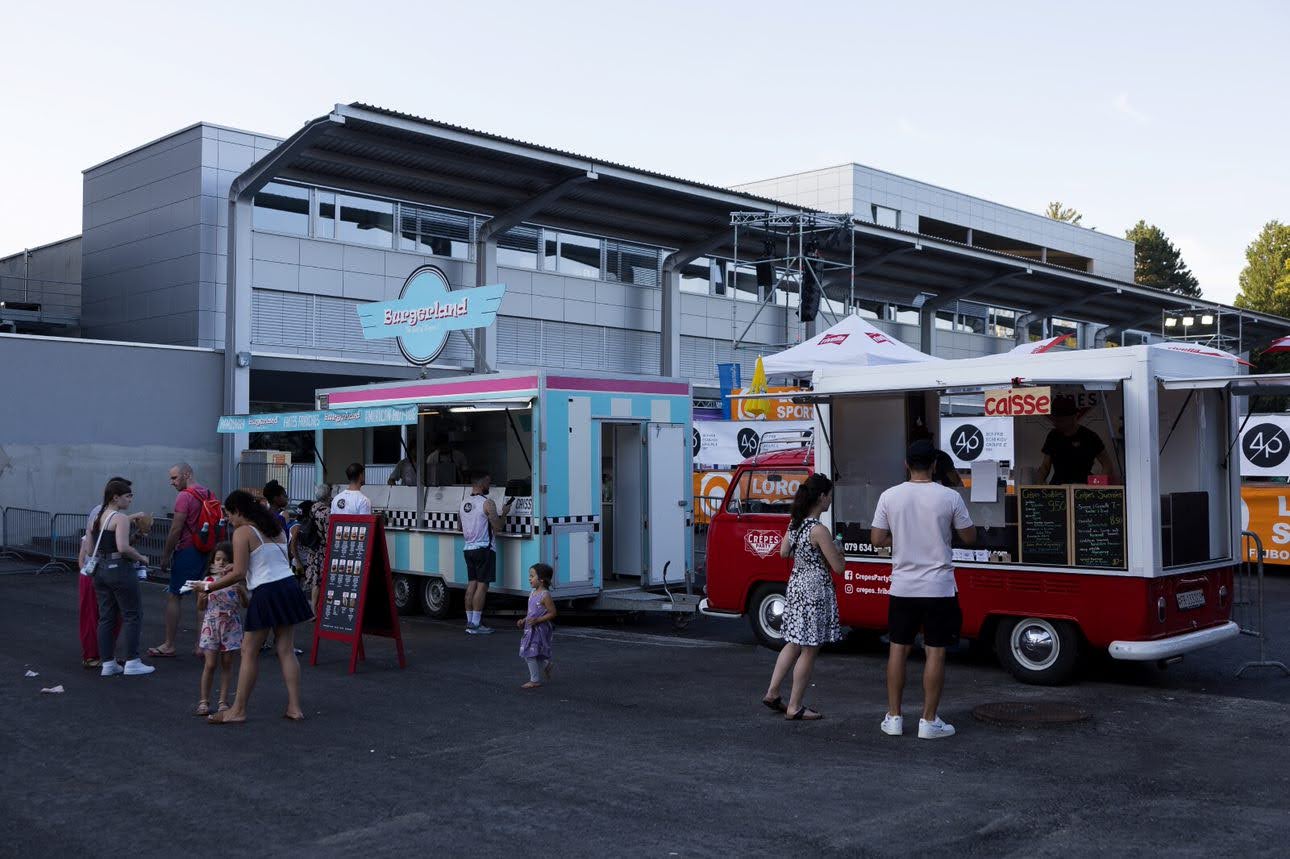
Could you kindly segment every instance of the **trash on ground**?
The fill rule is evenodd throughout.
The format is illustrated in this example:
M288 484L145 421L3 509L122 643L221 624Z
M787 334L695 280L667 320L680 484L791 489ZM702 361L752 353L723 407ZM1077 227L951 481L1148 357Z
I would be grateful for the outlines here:
M47 687L40 690L42 694L61 694L65 692L64 687L60 684L53 687Z

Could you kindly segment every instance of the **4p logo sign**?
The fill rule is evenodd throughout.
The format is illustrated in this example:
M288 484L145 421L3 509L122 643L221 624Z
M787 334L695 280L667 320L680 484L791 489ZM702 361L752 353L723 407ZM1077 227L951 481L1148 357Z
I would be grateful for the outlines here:
M750 428L746 427L739 430L736 441L739 451L744 458L749 458L756 455L759 446L760 438L758 433Z
M702 447L702 436L697 428L692 428L692 457L698 457Z
M1242 441L1242 449L1245 457L1253 466L1266 469L1275 468L1285 462L1290 453L1290 436L1278 425L1271 423L1262 423L1246 431Z
M971 424L965 424L955 429L951 437L951 445L954 454L958 459L968 462L976 460L982 452L985 446L984 436L979 428Z
M748 551L762 559L768 558L778 549L782 536L779 532L767 530L753 530L746 533L744 542Z

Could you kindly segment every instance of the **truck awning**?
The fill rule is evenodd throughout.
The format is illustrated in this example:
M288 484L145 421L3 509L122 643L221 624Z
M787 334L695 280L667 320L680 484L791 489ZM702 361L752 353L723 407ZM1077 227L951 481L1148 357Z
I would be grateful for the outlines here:
M245 415L220 416L216 432L223 434L259 432L271 433L411 425L417 423L417 405L392 405L386 406L330 409L315 411L268 413Z
M1218 376L1212 377L1175 379L1161 378L1161 385L1167 390L1226 389L1236 396L1245 396L1260 395L1281 396L1290 395L1290 373L1275 374Z

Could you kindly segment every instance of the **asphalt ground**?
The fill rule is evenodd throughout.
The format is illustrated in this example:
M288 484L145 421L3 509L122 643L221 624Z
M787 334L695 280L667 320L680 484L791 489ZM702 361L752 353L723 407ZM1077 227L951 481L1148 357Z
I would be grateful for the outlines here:
M0 575L0 762L0 854L18 856L121 854L137 857L249 852L290 856L500 855L521 853L584 856L872 855L879 856L1284 855L1290 790L1290 679L1262 670L1237 681L1231 674L1257 651L1250 638L1216 647L1165 671L1092 659L1077 683L1054 690L1021 686L986 658L953 655L942 714L959 733L939 742L915 738L920 666L912 664L905 737L882 735L884 655L874 644L842 646L821 655L808 701L828 716L819 723L786 722L758 704L773 661L741 622L702 618L680 633L662 618L579 620L557 627L553 683L528 692L513 621L494 617L495 636L465 636L460 623L404 618L408 668L398 670L391 641L369 638L366 660L351 677L344 645L324 642L319 665L302 667L306 722L284 721L285 695L275 659L266 657L245 727L213 727L193 716L200 666L192 656L160 660L151 676L104 678L79 666L74 575ZM1093 713L1088 723L1050 728L999 728L972 719L974 706L1003 700L1073 703ZM1269 622L1285 632L1271 654L1290 662L1290 580L1271 580ZM145 597L144 645L160 641L160 588L149 584ZM186 609L180 648L192 649L196 625ZM40 694L59 683L64 694Z

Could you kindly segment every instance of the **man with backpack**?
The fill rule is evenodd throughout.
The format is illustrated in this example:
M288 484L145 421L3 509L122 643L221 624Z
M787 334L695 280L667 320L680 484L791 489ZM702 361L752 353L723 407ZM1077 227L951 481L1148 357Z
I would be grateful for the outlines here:
M181 590L186 581L200 579L205 573L207 557L221 537L222 506L213 492L195 481L192 466L182 462L169 469L169 482L178 493L171 525L161 555L161 570L169 576L164 614L165 620L165 640L160 646L149 648L148 654L153 657L172 657L176 655L175 641L180 618Z

